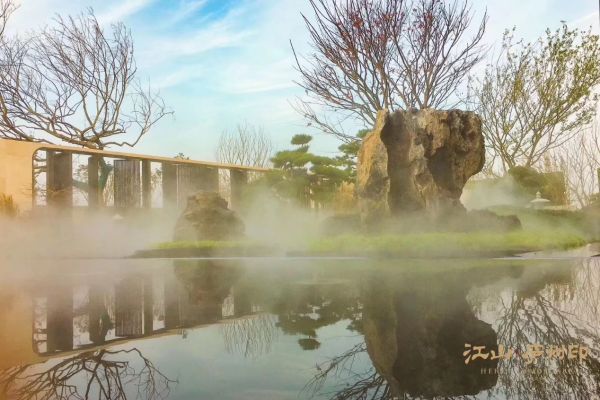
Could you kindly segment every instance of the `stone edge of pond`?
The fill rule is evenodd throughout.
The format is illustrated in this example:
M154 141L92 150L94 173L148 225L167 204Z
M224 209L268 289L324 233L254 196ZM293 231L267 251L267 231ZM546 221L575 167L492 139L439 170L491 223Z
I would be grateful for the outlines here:
M270 257L274 256L296 258L335 258L339 257L348 258L389 259L472 259L483 258L490 259L511 257L509 258L531 259L556 255L580 257L579 251L590 244L572 249L560 250L536 250L518 249L471 251L466 252L436 253L415 252L400 254L396 252L366 251L344 252L292 251L282 251L275 248L263 246L247 247L215 248L208 247L206 248L190 247L163 249L151 249L139 250L127 258L141 259L146 258L211 258L234 257ZM593 249L591 254L584 255L586 257L600 257ZM591 243L596 246L600 249L600 243Z
M293 258L334 258L338 257L349 258L386 259L429 259L494 258L515 256L516 252L506 251L471 252L462 254L458 253L446 254L421 254L417 253L409 254L400 254L392 252L356 252L348 253L297 251L278 252L272 249L261 249L253 248L245 249L231 248L225 249L203 248L179 248L175 249L150 249L137 251L127 258L143 259L146 258L210 258L233 257L266 257L281 256Z
M277 255L277 252L271 248L216 248L195 248L190 248L156 249L139 250L127 258L208 258L231 257L267 257Z
M524 259L547 258L593 258L600 257L600 242L590 242L583 246L566 249L550 249L526 252L518 254L517 256Z

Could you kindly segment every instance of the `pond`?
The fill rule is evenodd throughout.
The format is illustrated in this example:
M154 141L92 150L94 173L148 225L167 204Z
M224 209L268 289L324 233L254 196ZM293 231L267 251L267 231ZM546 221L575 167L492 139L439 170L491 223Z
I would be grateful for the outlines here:
M600 391L600 258L593 258L510 260L418 260L314 259L106 260L4 261L0 288L0 395L10 399L312 399L471 399L596 399Z

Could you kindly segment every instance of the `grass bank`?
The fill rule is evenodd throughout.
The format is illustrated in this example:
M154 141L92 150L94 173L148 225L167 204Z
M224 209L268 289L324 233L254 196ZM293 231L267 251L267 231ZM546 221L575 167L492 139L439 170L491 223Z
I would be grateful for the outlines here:
M583 236L571 232L551 231L517 231L508 233L477 232L469 233L433 233L389 234L372 236L362 235L344 235L316 240L310 244L307 252L314 255L334 255L398 257L475 257L512 255L525 252L557 249L561 250L583 246L588 242Z
M574 233L557 231L516 231L508 233L477 232L473 233L425 233L373 235L351 234L329 237L322 237L309 242L308 246L301 249L288 249L287 254L299 256L357 256L407 258L476 257L490 257L512 255L524 252L546 250L561 250L583 246L588 242L584 237ZM150 249L137 252L136 257L208 257L231 256L267 256L277 254L277 249L256 241L200 241L194 242L183 241L160 243ZM281 250L280 254L287 251Z
M455 258L508 256L526 252L549 250L563 250L579 247L591 242L600 241L600 217L582 212L562 211L541 211L510 207L499 207L493 211L500 215L517 215L524 229L507 232L478 231L468 232L413 232L370 235L358 233L350 233L337 236L321 236L310 239L307 244L298 245L297 248L275 248L272 244L254 240L222 241L185 241L160 243L150 249L137 252L136 257L198 257L290 255L297 256L359 256L387 258Z

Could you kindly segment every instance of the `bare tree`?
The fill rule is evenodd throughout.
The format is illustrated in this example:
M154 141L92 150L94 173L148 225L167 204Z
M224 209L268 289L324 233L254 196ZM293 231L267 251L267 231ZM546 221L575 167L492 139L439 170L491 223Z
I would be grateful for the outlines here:
M264 132L264 128L251 125L246 122L238 125L234 132L224 131L221 135L218 142L216 152L217 161L230 164L260 167L268 167L273 149L273 145L270 137Z
M471 70L485 56L486 48L480 45L486 26L487 14L479 22L472 37L467 37L474 17L467 0L442 1L438 0L310 0L314 15L314 22L303 14L313 51L309 56L301 59L295 54L297 67L301 77L298 83L306 92L309 100L300 100L296 106L310 124L345 141L356 140L344 132L342 125L347 118L354 118L368 127L374 125L377 111L385 108L398 109L439 107L450 106L456 100L453 96ZM334 122L320 115L319 111L336 112L343 116Z
M13 12L17 8L11 0L0 0L0 45L5 30L8 19Z
M373 366L360 368L355 367L356 359L362 355L367 354L367 347L364 342L356 345L339 355L329 359L316 365L316 373L304 387L303 391L310 395L311 398L318 396L327 396L332 400L388 400L394 398L389 384L383 376ZM341 378L345 378L342 385L333 386L333 391L330 386L329 391L323 391L329 378Z
M130 31L121 23L112 25L108 32L102 28L91 10L87 13L74 17L57 17L56 24L27 39L12 38L7 40L0 54L0 137L30 141L61 142L91 148L103 149L107 146L135 146L154 124L169 113L159 95L147 87L143 87L136 78L137 70L133 54L133 42Z
M47 363L38 368L28 365L14 367L0 372L0 392L10 398L17 398L26 400L75 399L87 399L96 398L100 400L126 399L133 397L127 393L137 392L135 398L158 400L168 398L171 386L175 381L167 377L155 367L153 363L136 348L114 351L105 349L85 352L66 358L55 363Z
M570 202L574 203L581 207L589 206L594 199L593 195L600 192L598 170L600 167L600 126L595 123L581 135L550 152L546 160L546 169L550 171L562 171L564 175Z
M276 318L269 314L258 314L249 316L227 320L219 326L219 330L224 340L225 348L228 353L242 355L246 358L251 358L255 359L270 352L274 340L277 336Z
M528 44L520 43L514 44L512 32L506 31L502 52L495 63L488 66L483 78L472 80L469 89L469 94L477 112L482 116L484 133L491 157L504 173L517 165L534 166L540 162L548 152L565 144L589 124L596 112L597 95L592 90L600 81L600 43L597 35L570 29L564 25L554 32L548 30L545 37Z
M498 364L498 389L502 389L504 398L535 399L588 399L591 393L598 393L598 373L600 366L600 356L597 351L600 340L598 334L599 310L597 306L598 286L598 264L593 258L576 263L570 272L571 278L566 282L544 280L539 283L521 282L521 289L509 294L504 293L498 300L497 305L498 318L495 322L498 341L508 348L525 350L531 344L542 344L547 348L551 346L560 347L575 344L589 346L589 354L575 366L567 357L543 357L534 361L536 373L529 373L525 358L522 357ZM490 397L495 398L496 393L492 392Z

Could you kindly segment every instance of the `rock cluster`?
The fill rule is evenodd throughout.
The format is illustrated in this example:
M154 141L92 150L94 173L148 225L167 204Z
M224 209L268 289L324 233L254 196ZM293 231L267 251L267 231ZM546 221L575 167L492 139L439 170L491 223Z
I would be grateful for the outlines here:
M384 110L379 112L374 130L365 137L360 151L357 172L357 190L362 220L367 223L377 221L388 216L416 213L423 213L435 217L464 209L459 200L464 186L468 179L482 169L485 159L484 139L481 120L475 113L456 110L443 111L430 109L389 112Z
M187 206L177 221L174 232L174 241L222 240L228 240L240 238L244 235L245 227L243 221L238 217L236 213L228 208L227 201L215 192L200 192L188 197Z

